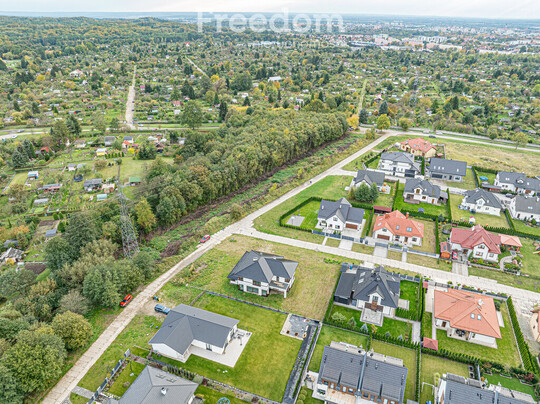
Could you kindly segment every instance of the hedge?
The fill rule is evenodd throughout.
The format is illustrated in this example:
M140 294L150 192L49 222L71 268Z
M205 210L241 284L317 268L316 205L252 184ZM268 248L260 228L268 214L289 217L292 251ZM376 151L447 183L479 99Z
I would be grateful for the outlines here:
M417 316L414 316L412 312L409 310L403 309L398 307L395 311L395 315L398 317L411 320L416 321Z
M415 401L419 402L420 398L421 390L421 349L419 346L417 349L416 361L417 359L416 368L416 384L415 397Z
M512 326L516 338L523 363L526 370L532 373L538 377L540 374L540 369L537 361L535 356L530 353L529 347L524 338L518 322L517 318L511 297L508 297L507 302L507 306L509 310Z

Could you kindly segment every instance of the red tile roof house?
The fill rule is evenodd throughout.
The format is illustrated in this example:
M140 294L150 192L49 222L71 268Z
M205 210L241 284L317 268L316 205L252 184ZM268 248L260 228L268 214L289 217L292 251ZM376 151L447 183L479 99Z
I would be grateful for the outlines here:
M502 339L500 328L499 321L493 298L488 296L478 294L449 288L445 291L437 290L434 291L434 303L433 316L436 328L447 331L447 336L494 348L497 348L497 339Z
M389 242L402 244L410 246L421 246L424 235L424 224L410 219L408 213L404 216L400 211L396 211L378 216L375 221L373 232L373 238L380 240L385 240Z
M465 253L467 257L472 256L474 258L497 262L501 253L500 246L505 245L519 250L521 244L518 237L513 236L509 237L489 232L480 225L476 225L468 229L454 228L450 235L450 239L452 250L461 251Z
M437 151L436 147L429 142L420 137L413 139L408 139L400 143L400 149L404 151L409 152L416 156L422 156L427 158L434 157Z

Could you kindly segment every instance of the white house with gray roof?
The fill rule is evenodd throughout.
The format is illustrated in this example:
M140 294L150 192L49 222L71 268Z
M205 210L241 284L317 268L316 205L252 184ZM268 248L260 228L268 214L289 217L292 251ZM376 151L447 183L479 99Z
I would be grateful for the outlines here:
M474 379L466 379L465 377L447 373L440 378L436 396L436 403L453 404L535 404L538 403L528 394L508 389L498 385L492 384L487 389L486 384ZM489 382L489 376L487 378Z
M234 337L237 331L238 320L197 308L181 304L170 310L159 330L149 342L154 352L183 362L187 361L192 352L194 347L220 354L224 354L227 347Z
M374 269L346 263L342 263L341 274L334 296L334 301L342 304L349 305L362 310L369 310L380 312L384 315L391 316L398 307L400 294L400 278L384 269L380 266Z
M147 365L119 400L111 399L106 404L191 404L195 398L194 394L198 386L198 384L167 372Z
M413 155L411 153L403 152L385 152L381 154L378 168L383 171L388 175L396 177L413 178L420 173L420 163L416 162Z
M267 296L273 292L283 294L285 298L293 283L295 278L295 272L299 262L287 260L280 256L251 250L245 253L235 266L228 276L231 284L238 285L239 290L263 296Z
M332 201L322 200L320 206L317 218L318 222L315 228L326 230L336 230L341 232L345 229L357 230L361 230L362 228L364 213L364 209L352 207L352 206L344 197L337 201Z
M403 197L405 201L414 201L437 205L448 202L448 193L443 192L439 186L432 184L427 180L415 179L407 179L404 188Z
M457 182L462 182L465 175L466 177L467 163L463 161L453 160L437 158L432 158L429 160L429 164L426 168L426 176L434 179L438 179Z
M478 188L474 190L469 190L465 192L465 196L459 206L460 209L471 211L473 213L480 213L500 216L501 211L503 208L497 197L492 193L482 189Z
M364 184L370 186L375 183L380 193L389 194L391 190L390 186L384 183L385 178L385 174L382 172L370 170L358 170L356 177L354 177L351 183L351 188L360 186Z
M508 208L512 218L525 221L530 221L534 220L538 223L540 223L540 196L526 196L521 194L516 196L511 200Z
M365 350L353 345L332 341L330 345L325 346L317 379L312 396L327 403L342 404L349 404L353 403L360 404L373 402L391 404L403 404L408 370L404 365L402 360L374 352Z
M536 178L529 178L523 173L510 172L504 171L498 172L493 185L500 186L502 190L506 190L523 194L527 194L532 196L536 195L540 195L540 179Z

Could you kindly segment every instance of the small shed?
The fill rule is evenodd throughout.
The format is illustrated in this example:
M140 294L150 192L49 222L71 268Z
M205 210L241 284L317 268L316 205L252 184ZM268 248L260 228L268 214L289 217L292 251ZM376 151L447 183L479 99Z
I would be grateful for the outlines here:
M393 210L389 207L387 207L375 205L373 206L374 212L374 213L378 213L381 214L385 213L389 213Z
M449 242L447 241L440 243L440 257L444 259L450 259L451 257L451 246Z
M39 206L47 204L49 200L48 198L39 198L41 199L36 199L34 200L34 204L35 206Z
M141 182L141 177L136 176L134 177L129 177L129 185L131 186L135 186L140 184Z
M39 175L39 172L37 171L30 171L27 176L28 179L38 179Z
M96 151L96 156L101 157L106 155L107 153L107 148L98 148Z
M97 197L97 201L103 201L107 199L107 194L98 194Z
M438 340L425 337L423 339L423 347L426 348L438 351Z
M57 233L57 229L50 229L45 232L45 237L48 238L54 237Z

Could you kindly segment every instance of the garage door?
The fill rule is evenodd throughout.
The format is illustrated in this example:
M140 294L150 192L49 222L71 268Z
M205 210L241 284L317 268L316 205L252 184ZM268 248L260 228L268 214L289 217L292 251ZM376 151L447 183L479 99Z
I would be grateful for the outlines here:
M390 236L380 235L380 233L377 237L378 239L389 240L390 240Z
M346 226L346 228L358 230L358 225L354 224L347 223Z

